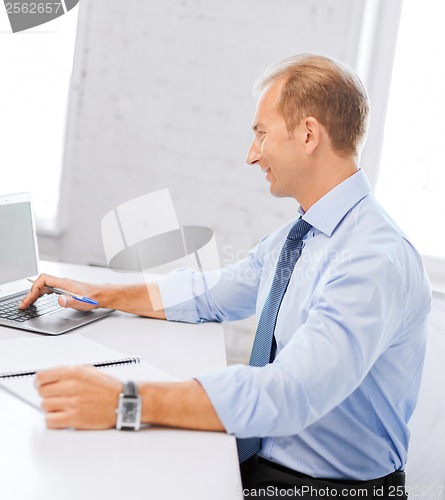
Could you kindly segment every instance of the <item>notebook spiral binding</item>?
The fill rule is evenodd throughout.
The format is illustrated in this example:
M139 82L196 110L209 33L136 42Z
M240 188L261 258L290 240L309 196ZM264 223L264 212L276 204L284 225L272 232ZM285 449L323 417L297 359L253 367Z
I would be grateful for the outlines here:
M93 366L97 368L104 368L117 366L121 366L131 364L136 364L141 362L141 358L137 357L127 357L129 358L124 358L113 360L100 362L87 365L85 366ZM0 379L5 379L16 378L36 376L37 370L25 370L23 371L0 373Z

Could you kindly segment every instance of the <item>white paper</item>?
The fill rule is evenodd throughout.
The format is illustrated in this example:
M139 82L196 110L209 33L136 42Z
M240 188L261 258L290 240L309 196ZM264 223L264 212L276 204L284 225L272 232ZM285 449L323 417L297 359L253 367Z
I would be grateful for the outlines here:
M137 382L145 381L150 382L175 381L178 379L164 372L145 362L139 362L141 363L102 368L99 369L110 375L117 378L123 382L130 380ZM41 398L36 389L34 384L35 376L28 376L26 377L19 377L4 379L0 379L0 387L21 400L38 410L43 411L41 408Z
M71 365L92 364L110 361L114 361L136 357L116 351L84 337L78 334L70 334L64 336L48 337L24 338L0 341L0 375L30 371L37 371L63 365ZM107 367L100 369L123 381L129 380L140 381L173 381L178 379L144 362ZM0 387L37 409L41 410L41 399L34 385L35 376L19 376L8 378L0 378Z
M46 337L23 338L0 341L0 376L25 371L36 371L56 366L65 365L91 364L127 358L134 356L116 351L84 337L78 334L71 334L67 335Z

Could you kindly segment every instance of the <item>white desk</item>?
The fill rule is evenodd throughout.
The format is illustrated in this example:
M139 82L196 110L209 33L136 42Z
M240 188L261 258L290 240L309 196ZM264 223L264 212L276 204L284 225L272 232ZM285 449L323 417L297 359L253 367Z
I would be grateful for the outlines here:
M137 500L203 499L228 500L241 498L241 486L234 438L225 434L150 428L135 433L116 431L56 431L46 429L43 415L0 389L0 498L7 500L120 500L130 498ZM226 364L222 326L218 324L188 325L148 319L116 312L109 317L73 331L119 351L137 354L146 361L180 378L188 378L205 371L222 367ZM54 274L92 282L131 282L134 278L103 269L61 264L42 263L42 270ZM0 346L3 339L34 336L28 332L0 327Z

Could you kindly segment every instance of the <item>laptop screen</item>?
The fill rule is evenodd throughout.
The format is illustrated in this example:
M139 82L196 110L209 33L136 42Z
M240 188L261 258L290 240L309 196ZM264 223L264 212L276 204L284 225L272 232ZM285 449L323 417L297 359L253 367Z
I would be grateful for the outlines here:
M29 277L37 274L36 250L35 246L33 224L31 205L29 201L0 204L0 284L4 284Z

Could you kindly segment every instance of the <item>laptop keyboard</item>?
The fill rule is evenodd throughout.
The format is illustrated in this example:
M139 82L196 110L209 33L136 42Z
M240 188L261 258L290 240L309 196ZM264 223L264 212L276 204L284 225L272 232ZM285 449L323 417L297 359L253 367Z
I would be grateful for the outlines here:
M22 323L31 319L42 316L51 312L61 309L58 303L58 295L54 294L48 294L40 297L35 303L24 310L19 310L18 307L21 301L25 295L0 302L0 318L15 322Z

